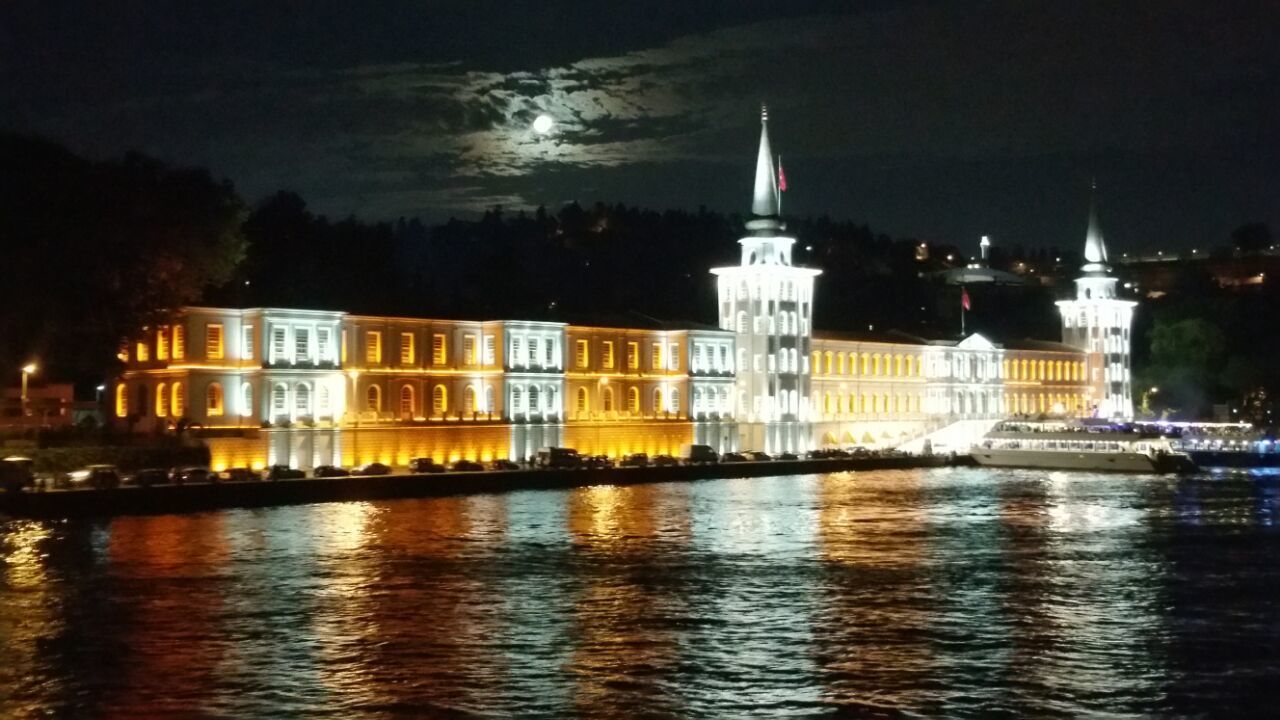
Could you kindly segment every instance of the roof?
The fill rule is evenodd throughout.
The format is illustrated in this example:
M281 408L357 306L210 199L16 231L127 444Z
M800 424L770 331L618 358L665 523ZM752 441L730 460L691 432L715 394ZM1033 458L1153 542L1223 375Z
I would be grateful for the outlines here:
M930 344L927 339L897 330L890 330L886 331L816 331L813 336L814 340L824 340L891 344L924 345Z
M714 325L687 320L667 320L653 317L636 312L621 314L600 314L571 318L567 321L570 326L621 329L661 331L675 331L688 330L730 332Z
M1015 274L982 266L967 266L930 273L935 277L941 277L945 283L953 285L988 283L1006 285L1025 285L1027 280Z
M1001 343L1006 350L1021 350L1051 352L1065 352L1076 353L1081 352L1078 348L1059 342L1030 339L1021 339Z

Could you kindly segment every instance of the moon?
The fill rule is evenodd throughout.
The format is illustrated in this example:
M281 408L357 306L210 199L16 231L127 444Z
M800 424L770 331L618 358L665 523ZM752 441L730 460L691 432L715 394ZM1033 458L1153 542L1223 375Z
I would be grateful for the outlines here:
M533 122L532 127L533 131L539 134L546 134L550 132L554 125L554 121L552 117L546 114L542 114L537 116Z

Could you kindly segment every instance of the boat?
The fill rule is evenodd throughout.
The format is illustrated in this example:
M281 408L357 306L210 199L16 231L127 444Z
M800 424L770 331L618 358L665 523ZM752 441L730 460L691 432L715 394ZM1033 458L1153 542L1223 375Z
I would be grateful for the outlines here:
M1269 435L1247 423L1182 423L1180 438L1174 442L1174 448L1186 453L1202 468L1257 468L1280 467L1280 445L1273 436Z
M971 451L972 459L980 466L1042 469L1150 473L1191 472L1198 469L1191 457L1174 446L1172 438L1157 427L1126 423L1116 424L1093 421L1004 421L993 428Z

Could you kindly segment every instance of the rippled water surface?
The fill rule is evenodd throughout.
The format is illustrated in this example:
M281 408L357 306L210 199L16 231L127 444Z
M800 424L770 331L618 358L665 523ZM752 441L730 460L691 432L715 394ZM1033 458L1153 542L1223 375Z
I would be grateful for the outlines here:
M969 469L859 473L527 492L459 498L319 505L77 523L0 522L0 717L730 717L953 717L1204 716L1268 711L1280 676L1280 542L1277 479L1242 477L1184 479Z

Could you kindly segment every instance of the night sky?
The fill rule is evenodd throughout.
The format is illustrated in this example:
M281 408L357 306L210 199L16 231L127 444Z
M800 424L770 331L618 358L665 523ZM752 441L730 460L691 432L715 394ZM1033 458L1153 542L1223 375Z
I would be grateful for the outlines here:
M494 203L514 208L601 200L650 207L747 211L761 100L769 102L774 150L783 154L790 188L784 210L864 221L888 234L971 245L983 233L1004 244L1076 246L1083 238L1089 179L1098 178L1105 231L1114 251L1203 246L1227 242L1230 230L1247 221L1280 222L1280 2L834 2L723 0L644 2L468 0L453 2L8 2L0 12L0 127L48 135L93 158L138 149L174 163L205 165L230 179L251 203L280 187L296 190L319 212L370 218L469 216ZM538 136L529 128L539 112L555 117L554 133Z

